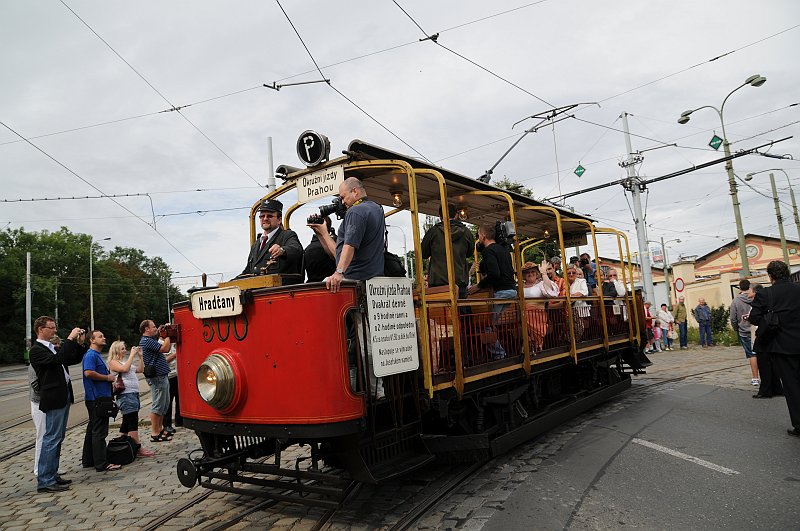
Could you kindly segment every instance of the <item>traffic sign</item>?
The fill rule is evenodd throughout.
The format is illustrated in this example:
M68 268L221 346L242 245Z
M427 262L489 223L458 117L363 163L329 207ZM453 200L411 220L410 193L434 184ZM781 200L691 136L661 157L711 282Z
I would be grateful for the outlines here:
M581 177L586 170L585 169L582 165L579 164L574 171L575 174L579 177Z
M713 149L718 150L723 141L724 140L715 134L714 135L711 139L708 145L713 148Z
M679 277L674 281L674 285L676 292L683 292L683 291L685 287L684 281L683 279Z
M299 157L308 167L312 167L328 160L330 149L330 143L327 137L311 130L307 130L301 134L297 142L297 153Z

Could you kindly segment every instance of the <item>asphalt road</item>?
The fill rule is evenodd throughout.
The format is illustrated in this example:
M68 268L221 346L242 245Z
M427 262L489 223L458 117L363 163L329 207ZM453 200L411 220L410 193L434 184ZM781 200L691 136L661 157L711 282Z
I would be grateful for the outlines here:
M800 528L800 440L787 435L788 416L784 399L752 400L750 391L699 384L688 384L651 396L634 406L595 421L574 438L549 462L544 462L530 480L520 485L483 529L489 530L538 529L796 529Z

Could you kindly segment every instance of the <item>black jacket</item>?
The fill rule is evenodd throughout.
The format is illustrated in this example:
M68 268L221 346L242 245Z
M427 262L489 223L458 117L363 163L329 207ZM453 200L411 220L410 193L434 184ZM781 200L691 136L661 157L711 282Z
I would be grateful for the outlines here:
M422 259L430 258L429 267L429 287L448 285L448 273L447 269L444 230L444 225L441 220L426 232L421 243ZM467 258L472 255L475 245L473 233L460 220L450 220L450 229L452 241L453 259L455 278L455 284L462 287L466 287L469 279Z
M495 291L516 289L515 276L514 270L509 250L502 245L495 242L486 247L482 253L483 259L480 265L480 273L484 275L479 284L480 289L490 287Z
M67 338L63 343L61 348L55 355L45 346L37 341L32 346L29 353L30 362L36 373L39 384L40 396L39 409L44 412L65 407L68 403L74 403L74 396L71 383L67 381L64 372L71 365L80 364L87 348Z
M800 356L800 284L794 283L787 279L774 282L772 286L759 291L753 301L748 321L755 325L760 327L756 334L756 352L762 351L766 352ZM780 329L772 340L762 343L761 324L763 316L769 309L768 296L772 298L773 308L779 319Z
M246 267L241 274L249 274L260 275L262 267L267 267L266 274L279 274L283 273L302 274L301 265L303 253L303 249L295 232L278 227L266 244L261 249L261 235L259 234L251 248ZM285 253L278 258L275 263L267 266L267 263L270 259L269 248L275 243L284 249Z

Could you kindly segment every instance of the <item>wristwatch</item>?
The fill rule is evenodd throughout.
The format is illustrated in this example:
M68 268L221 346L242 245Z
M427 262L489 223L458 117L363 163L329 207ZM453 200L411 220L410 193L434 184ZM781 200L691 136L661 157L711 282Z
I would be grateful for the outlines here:
M342 268L337 268L335 272L343 275L344 271Z

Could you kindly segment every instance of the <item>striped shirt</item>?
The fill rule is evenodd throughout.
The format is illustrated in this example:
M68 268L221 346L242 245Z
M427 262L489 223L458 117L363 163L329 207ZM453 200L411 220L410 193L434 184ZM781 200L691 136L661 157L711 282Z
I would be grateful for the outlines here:
M143 359L145 365L156 365L156 376L167 376L170 371L169 365L164 354L160 352L161 344L154 337L142 336L139 344L142 348Z

